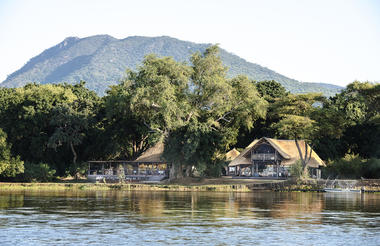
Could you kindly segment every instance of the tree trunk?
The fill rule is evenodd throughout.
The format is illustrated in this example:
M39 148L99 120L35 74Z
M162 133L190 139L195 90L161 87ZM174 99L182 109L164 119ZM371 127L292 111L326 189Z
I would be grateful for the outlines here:
M76 153L72 142L70 142L70 147L73 154L73 163L75 166L77 158L77 153Z
M187 166L186 169L185 175L186 177L190 177L192 173L192 166Z
M169 181L171 181L175 179L176 173L176 169L174 164L172 164L169 171Z
M304 142L304 147L305 151L304 156L300 148L299 143L297 138L295 138L295 141L299 154L303 169L303 172L306 177L308 173L307 167L306 169L308 163L311 159L312 151L312 149L309 150L309 147L305 139Z
M169 180L179 179L183 178L183 169L182 164L172 164L171 168L170 169L169 176Z
M70 142L70 147L73 154L73 162L75 169L74 173L75 179L76 180L78 180L79 176L79 174L77 172L76 165L77 155L75 151L74 146L72 142Z

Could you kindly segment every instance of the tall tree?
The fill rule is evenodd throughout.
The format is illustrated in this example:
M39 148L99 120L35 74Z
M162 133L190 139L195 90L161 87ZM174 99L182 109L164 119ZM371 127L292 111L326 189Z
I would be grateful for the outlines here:
M238 136L237 145L238 148L244 148L256 138L260 138L264 136L269 137L275 137L275 132L271 126L273 123L278 122L281 117L274 111L275 102L285 97L289 94L283 86L279 83L273 80L269 81L264 81L254 82L258 92L259 92L260 96L268 102L266 117L261 118L254 122L254 126L250 129L244 127L240 128Z
M312 153L312 149L309 149L308 140L313 139L313 135L317 132L318 127L317 122L310 118L313 112L318 109L315 103L325 99L319 94L315 94L309 93L310 94L290 95L277 101L274 106L275 112L282 118L271 126L276 130L279 137L282 137L294 139L297 147L304 172L307 171L306 167L311 158ZM299 142L300 138L304 140L304 153L303 153Z
M75 109L73 105L63 104L57 106L53 109L52 116L50 123L55 129L54 133L50 137L48 142L48 146L52 148L56 149L66 143L69 146L73 156L73 160L72 162L75 166L77 161L78 156L74 146L81 144L85 134L85 132L88 128L87 116L84 112L79 112Z
M259 95L253 83L243 76L232 79L226 77L226 69L219 58L217 46L210 46L203 54L197 53L192 56L190 66L183 63L179 63L168 57L160 58L151 55L146 57L142 65L137 72L129 72L125 81L111 90L125 100L117 100L122 105L129 105L129 109L121 105L128 114L132 114L134 119L139 119L145 127L146 131L162 135L167 146L173 146L165 149L165 158L172 163L171 177L181 176L183 167L189 168L195 166L208 168L217 162L218 152L223 151L236 140L237 132L241 124L251 128L254 121L266 113L266 103Z

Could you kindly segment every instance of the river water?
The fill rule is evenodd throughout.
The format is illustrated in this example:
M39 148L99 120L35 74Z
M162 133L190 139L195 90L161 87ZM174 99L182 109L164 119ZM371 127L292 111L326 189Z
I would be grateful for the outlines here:
M104 191L26 192L0 192L0 245L163 245L380 245L380 194L290 193L263 192L253 193L180 192Z

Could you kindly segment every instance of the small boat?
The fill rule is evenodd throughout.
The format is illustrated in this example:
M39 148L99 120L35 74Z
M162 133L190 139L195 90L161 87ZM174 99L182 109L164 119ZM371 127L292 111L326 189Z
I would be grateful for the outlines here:
M333 188L324 188L324 190L323 188L324 192L344 192L357 193L361 193L362 191L363 190L353 189L349 189Z

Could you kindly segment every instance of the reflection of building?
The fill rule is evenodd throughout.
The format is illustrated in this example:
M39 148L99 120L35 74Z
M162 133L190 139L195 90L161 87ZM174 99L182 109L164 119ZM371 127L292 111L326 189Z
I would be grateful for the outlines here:
M311 150L311 147L306 144L304 140L299 140L299 149L298 148L294 140L283 140L267 138L262 138L253 141L252 143L233 160L232 160L228 166L228 175L239 176L273 177L287 177L289 174L289 167L300 159L299 154L299 150L304 156L306 147L308 150L308 154ZM312 151L310 160L307 165L311 170L311 175L320 178L320 167L325 165L324 163L314 151Z
M147 150L139 157L133 161L89 161L88 175L88 179L92 181L101 181L105 179L107 181L118 181L121 179L125 179L128 181L160 181L163 179L168 177L168 164L163 160L162 156L164 149L164 145L161 141L155 145Z

